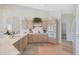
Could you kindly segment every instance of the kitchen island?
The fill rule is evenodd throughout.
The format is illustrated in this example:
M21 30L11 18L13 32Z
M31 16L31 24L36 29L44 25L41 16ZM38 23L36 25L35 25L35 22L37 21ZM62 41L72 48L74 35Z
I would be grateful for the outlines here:
M20 35L16 35L12 38L7 36L2 38L0 38L0 55L13 55L22 54L22 53L27 46L26 47L27 43L27 34L18 34Z
M57 39L51 38L51 40L48 36L48 34L38 34L28 33L24 33L26 34L21 34L15 35L12 37L10 36L9 38L7 34L7 36L1 38L0 36L0 55L22 55L25 50L27 49L28 45L28 44L33 43L38 43L36 44L43 43L55 43L55 45L57 41L55 40ZM56 41L53 41L54 40Z
M30 33L32 34L28 34L28 43L44 43L48 42L48 35L46 34L39 34L41 33L36 34Z

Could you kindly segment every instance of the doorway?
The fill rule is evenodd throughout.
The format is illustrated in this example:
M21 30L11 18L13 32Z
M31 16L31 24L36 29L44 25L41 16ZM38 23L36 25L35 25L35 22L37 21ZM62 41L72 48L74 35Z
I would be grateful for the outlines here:
M62 27L61 31L62 29L61 37L62 41L67 39L66 28L66 24L62 23L61 27Z

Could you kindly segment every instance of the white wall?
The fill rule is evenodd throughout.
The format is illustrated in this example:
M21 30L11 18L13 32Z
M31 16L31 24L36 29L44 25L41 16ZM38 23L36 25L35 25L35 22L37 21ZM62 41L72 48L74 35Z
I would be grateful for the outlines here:
M73 4L21 4L19 5L26 6L27 6L38 9L47 11L51 12L49 11L56 11L59 10L57 11L62 10L62 12L67 13L71 13L73 10Z
M75 53L75 54L79 55L79 5L74 6L76 7L76 8L75 12L76 10L75 16L75 20L76 24L75 22L76 26L75 29L76 27L76 35L75 33L76 37L75 35L76 38L74 43Z
M53 16L54 17L57 18L58 22L58 35L59 43L61 43L61 27L62 19L65 24L66 22L67 27L66 31L67 29L67 40L71 41L71 31L70 33L71 29L73 18L74 6L71 7L73 8L65 9L64 7L64 10L58 10L49 12L49 17L51 20Z
M47 12L41 10L35 9L29 7L25 7L17 5L6 5L5 8L5 12L7 12L7 16L17 16L30 18L37 17L42 17L43 18L48 16Z
M61 11L52 11L50 12L49 13L49 19L55 18L56 19L58 24L56 25L58 25L57 34L57 38L59 43L61 43Z
M62 21L61 22L65 24L66 24L66 31L67 39L68 41L72 41L71 37L71 33L73 20L73 14L62 14L61 17ZM64 29L64 31L65 31L65 30Z
M3 19L3 5L0 5L0 32L2 32L3 28L3 22L5 22L1 19Z
M2 9L0 5L0 32L1 32L2 22L2 10L1 9Z
M52 19L54 16L56 19L58 19L58 38L60 43L61 43L61 15L62 15L62 11L61 11L60 10L58 11L57 9L56 11L50 11L51 12L43 11L44 10L34 9L34 8L30 8L30 7L19 6L19 5L1 5L3 7L2 9L3 9L3 12L2 13L4 14L2 16L3 17L3 29L5 29L7 25L7 23L13 22L12 21L8 21L8 20L13 19L13 17L15 17L16 16L16 18L14 22L15 22L15 25L17 25L15 28L20 29L18 27L20 27L19 24L22 25L20 24L20 20L22 20L22 19L32 19L33 17L40 17L44 19L44 18L47 18L48 19L49 18L49 19ZM72 11L71 10L73 10L73 9L67 9L64 11L63 12L65 12L65 13L72 13ZM5 22L8 21L7 23ZM18 19L20 19L19 21ZM19 18L17 19L17 18ZM66 11L66 12L65 11ZM16 21L17 20L17 21Z
M40 17L44 19L47 18L48 20L48 18L52 19L52 16L58 19L58 24L59 24L58 28L59 26L58 31L58 37L59 35L58 39L60 39L59 42L61 42L61 15L60 11L56 12L58 11L54 12L49 12L49 13L46 11L36 9L28 7L21 6L17 5L0 5L4 8L2 8L3 10L2 14L3 13L2 17L3 15L3 20L2 18L3 22L3 28L1 29L5 29L5 30L2 31L5 31L7 29L6 28L7 24L11 23L10 24L16 23L14 25L15 27L14 28L15 30L19 30L21 28L19 28L21 25L20 21L23 19L32 19L34 17ZM15 18L17 19L14 19ZM13 20L13 21L12 22L12 20Z
M35 17L41 17L42 19L47 18L48 18L48 12L36 9L27 7L25 7L17 5L13 5L9 4L11 5L2 5L0 6L4 8L2 8L3 10L2 14L4 15L2 15L3 19L2 19L4 23L3 24L3 29L5 29L4 32L6 29L7 24L10 24L8 23L12 24L12 22L16 24L14 24L15 27L14 28L15 30L19 30L21 28L19 28L21 24L21 20L24 19L31 19ZM12 20L14 21L11 21Z

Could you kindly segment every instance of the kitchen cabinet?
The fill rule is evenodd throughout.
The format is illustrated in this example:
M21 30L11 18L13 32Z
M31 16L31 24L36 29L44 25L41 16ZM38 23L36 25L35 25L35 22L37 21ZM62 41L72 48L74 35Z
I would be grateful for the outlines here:
M58 40L56 38L52 38L50 36L48 42L54 44L58 44Z
M28 37L28 42L31 43L44 42L48 42L48 35L46 34L29 34Z
M33 33L29 34L28 35L28 43L39 42L49 42L54 43L52 42L57 43L58 42L57 35L58 37L57 33L58 29L57 31L57 20L52 19L54 20L49 20L45 19L47 20L42 20L42 24L40 25L38 24L33 26L36 26L37 29L33 29L34 30ZM39 27L39 29L42 28L42 30L45 29L47 30L47 34L43 33L42 31L38 30ZM40 33L38 33L38 31L42 32L42 34ZM34 25L32 23L29 24Z
M22 38L21 39L14 43L14 45L18 51L22 54L27 47L27 36L26 36Z
M32 42L39 42L38 35L34 35L33 33L32 38Z
M28 34L28 43L31 43L35 41L33 40L36 40L33 36L32 34Z
M39 38L39 42L48 42L48 35L46 34L43 34L39 35L38 40Z
M33 39L33 35L29 35L28 33L27 37L28 35L28 43L30 43L34 40L31 39Z
M27 37L26 36L22 38L19 43L19 48L21 53L25 52L24 51L27 47Z

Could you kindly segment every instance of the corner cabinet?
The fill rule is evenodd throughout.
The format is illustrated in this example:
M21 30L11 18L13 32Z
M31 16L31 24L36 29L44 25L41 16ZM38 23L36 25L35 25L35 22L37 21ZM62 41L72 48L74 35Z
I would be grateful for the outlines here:
M21 55L25 50L27 47L27 36L26 36L22 38L18 41L14 43L15 48L20 52Z
M19 49L22 54L25 50L27 46L27 37L26 36L21 39L20 40L19 45Z

